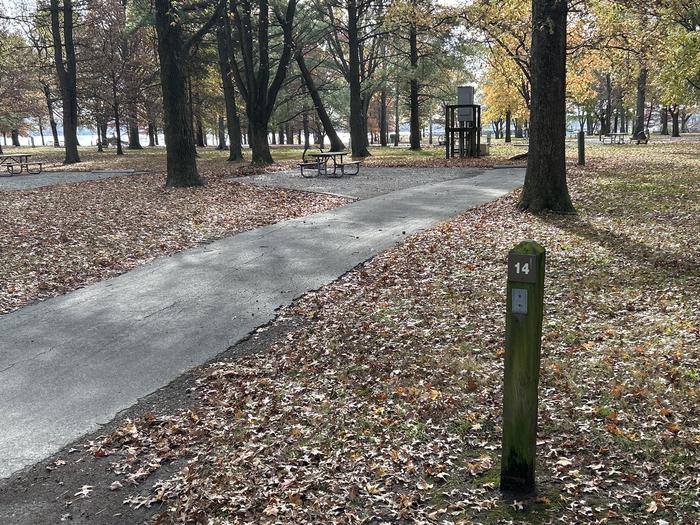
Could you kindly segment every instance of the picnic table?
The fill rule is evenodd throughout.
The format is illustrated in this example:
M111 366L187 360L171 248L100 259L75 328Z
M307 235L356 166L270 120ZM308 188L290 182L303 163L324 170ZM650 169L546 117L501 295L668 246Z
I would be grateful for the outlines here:
M342 161L345 156L349 155L348 151L334 151L329 152L321 152L308 155L316 159L314 162L303 162L300 165L303 176L304 174L304 168L315 170L317 175L337 175L339 168L341 176L346 174L345 169L348 167L354 168L354 172L347 174L354 175L359 172L360 161ZM329 163L332 161L333 167L332 172L329 172Z
M629 134L625 133L607 133L603 135L602 141L605 145L607 137L610 141L610 144L625 144L625 137Z
M30 162L31 154L21 153L16 153L12 154L6 154L0 155L0 171L4 165L9 176L20 174L24 171L29 174L39 174L42 170L42 163L34 162Z

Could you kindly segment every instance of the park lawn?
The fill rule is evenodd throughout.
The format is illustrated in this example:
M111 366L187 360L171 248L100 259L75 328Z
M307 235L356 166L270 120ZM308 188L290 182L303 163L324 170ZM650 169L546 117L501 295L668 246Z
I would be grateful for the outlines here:
M36 300L51 297L124 272L157 257L173 253L233 233L328 209L346 203L348 199L327 195L246 185L218 176L210 176L205 187L181 189L165 189L162 174L141 174L0 193L0 314L8 313Z
M94 147L80 147L81 163L67 166L62 164L64 156L63 150L50 147L22 148L5 147L3 151L7 154L18 151L31 153L36 161L43 163L45 171L77 171L122 170L164 174L166 169L166 158L165 149L161 147L147 148L140 150L124 150L124 155L118 157L112 147L99 154ZM444 159L444 148L426 146L422 151L414 152L405 147L370 147L371 156L362 162L367 166L404 167L417 166L431 167L470 166L490 166L511 163L508 158L514 154L524 152L526 148L518 148L495 143L489 156L476 159ZM271 151L276 164L270 167L252 169L248 162L228 162L228 151L220 151L212 147L198 149L198 167L201 175L207 177L225 174L232 176L242 176L263 171L273 171L296 168L302 157L303 146L272 146ZM250 160L250 151L244 148L244 156Z
M110 455L115 478L136 484L152 473L150 497L129 496L124 501L134 506L163 501L162 522L259 523L313 524L350 523L623 523L692 524L700 514L700 273L697 262L700 258L700 142L591 149L587 168L569 167L571 193L579 213L574 217L515 213L517 193L469 211L378 256L316 293L308 294L283 313L282 319L294 319L302 325L265 351L203 368L192 394L198 401L194 409L172 414L148 414L88 447L97 456ZM506 253L522 239L536 239L548 249L538 451L538 495L504 500L498 492ZM191 460L178 474L156 482L159 465L179 457Z

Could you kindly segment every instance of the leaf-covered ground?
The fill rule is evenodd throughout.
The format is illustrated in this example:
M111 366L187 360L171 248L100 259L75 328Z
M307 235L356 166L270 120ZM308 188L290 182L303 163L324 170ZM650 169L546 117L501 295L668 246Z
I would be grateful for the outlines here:
M176 476L156 482L149 498L129 498L125 503L138 506L164 500L161 522L324 524L337 523L621 523L698 524L700 491L700 252L700 143L688 143L621 149L592 149L586 170L570 166L570 184L578 216L533 216L514 212L515 194L468 212L377 257L316 293L306 296L284 314L304 319L303 326L265 352L205 368L193 394L201 400L198 408L178 414L150 415L91 445L94 454L113 457L112 469L120 483L138 483L174 457L191 459ZM538 495L532 498L502 499L498 489L504 312L505 260L508 249L524 238L539 240L548 250L538 453Z
M206 187L185 189L164 189L162 175L149 174L74 183L22 191L0 192L0 314L10 312L35 300L57 295L123 272L156 257L175 252L232 233L327 209L342 204L348 200L326 195L244 185L217 177L210 177Z

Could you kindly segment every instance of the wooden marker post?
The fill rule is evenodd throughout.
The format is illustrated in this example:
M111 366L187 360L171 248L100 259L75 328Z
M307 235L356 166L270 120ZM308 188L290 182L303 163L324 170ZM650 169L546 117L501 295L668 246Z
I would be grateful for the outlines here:
M500 486L503 491L522 493L533 492L535 484L535 466L538 402L538 389L540 362L544 294L545 248L533 241L524 241L513 248L508 255L507 307L506 322L506 344L503 401L503 423L501 477Z
M577 136L578 142L578 165L585 165L585 134L583 131L579 131Z

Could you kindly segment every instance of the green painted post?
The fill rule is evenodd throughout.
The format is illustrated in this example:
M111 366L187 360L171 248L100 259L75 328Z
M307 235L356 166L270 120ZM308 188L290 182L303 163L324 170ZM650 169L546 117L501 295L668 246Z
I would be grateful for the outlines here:
M585 165L585 134L582 130L578 134L578 165Z
M524 241L515 246L508 254L507 306L506 323L506 344L503 401L503 425L501 474L500 487L504 492L529 493L534 490L538 402L538 394L544 295L545 249L535 241Z

